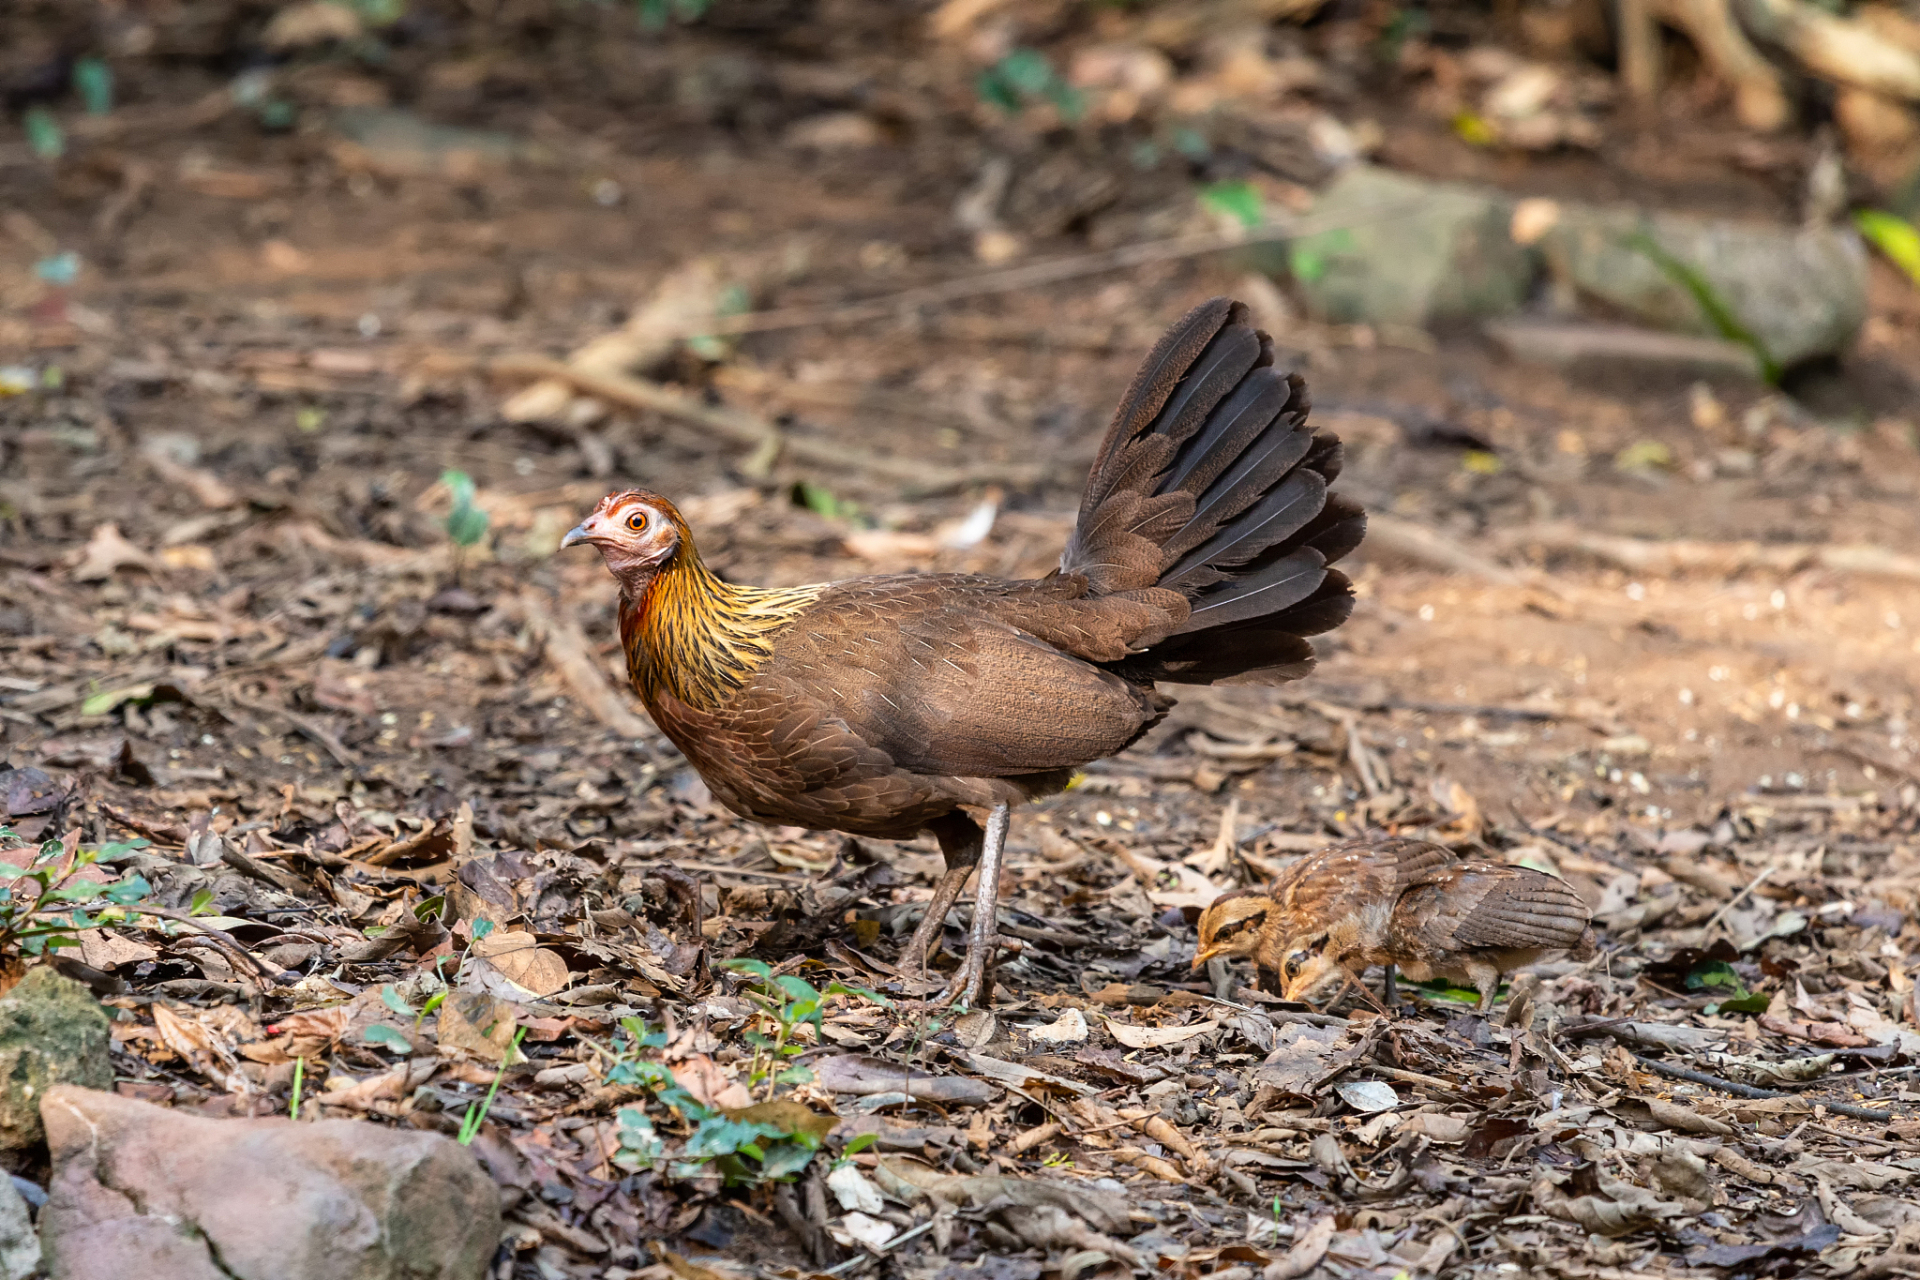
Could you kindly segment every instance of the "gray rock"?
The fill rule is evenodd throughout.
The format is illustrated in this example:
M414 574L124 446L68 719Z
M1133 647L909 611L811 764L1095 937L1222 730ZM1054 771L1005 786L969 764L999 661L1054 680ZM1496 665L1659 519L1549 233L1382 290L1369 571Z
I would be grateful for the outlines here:
M176 1280L481 1280L500 1241L499 1192L471 1151L443 1136L354 1121L295 1122L284 1118L211 1120L111 1094L58 1085L41 1102L54 1169L41 1227L50 1280L121 1280L160 1275Z
M1420 325L1441 321L1504 314L1519 308L1538 273L1538 257L1511 239L1512 202L1499 193L1424 180L1359 164L1346 170L1316 201L1312 217L1337 226L1294 242L1290 255L1300 296L1314 317L1327 322Z
M1719 331L1690 290L1652 254L1631 242L1643 234L1663 251L1698 274L1742 326L1758 339L1771 360L1783 367L1847 349L1866 317L1867 257L1864 247L1850 230L1828 227L1802 229L1646 213L1635 209L1568 206L1541 242L1550 272L1585 298L1598 299L1658 328L1718 337Z
M0 1150L17 1151L36 1146L44 1137L39 1106L49 1087L60 1084L75 1084L98 1089L112 1088L113 1072L109 1055L109 1017L86 987L42 965L29 970L13 990L0 1000Z
M42 1260L42 1250L31 1220L27 1204L11 1179L0 1179L0 1280L22 1280L38 1271Z

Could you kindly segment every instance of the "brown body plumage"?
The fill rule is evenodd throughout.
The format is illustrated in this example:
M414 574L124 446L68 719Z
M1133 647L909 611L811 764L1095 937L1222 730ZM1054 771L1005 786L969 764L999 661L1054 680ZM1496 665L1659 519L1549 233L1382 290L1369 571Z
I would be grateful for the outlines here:
M1202 914L1196 967L1215 956L1245 956L1278 975L1281 993L1290 999L1335 998L1371 965L1386 965L1389 1000L1395 967L1418 982L1441 978L1470 984L1480 992L1482 1009L1489 1007L1502 975L1557 950L1581 950L1593 944L1587 905L1559 879L1531 869L1478 861L1463 862L1442 846L1414 839L1396 838L1338 844L1302 859L1265 888L1224 894Z
M620 625L633 684L655 719L730 809L757 820L895 839L932 831L950 867L908 952L923 956L972 866L985 856L975 928L957 994L976 997L992 925L992 898L1007 805L1062 789L1078 766L1126 748L1172 705L1155 683L1276 682L1305 675L1314 653L1306 638L1339 624L1351 609L1349 582L1328 564L1358 545L1365 523L1357 506L1327 492L1340 464L1338 441L1307 428L1304 384L1271 368L1271 346L1238 305L1218 298L1178 321L1148 357L1119 408L1094 464L1077 524L1056 572L1028 582L955 574L873 576L776 592L725 584L702 566L686 524L668 500L641 489L610 495L564 542L596 544L621 586ZM985 809L991 818L985 832L968 811Z

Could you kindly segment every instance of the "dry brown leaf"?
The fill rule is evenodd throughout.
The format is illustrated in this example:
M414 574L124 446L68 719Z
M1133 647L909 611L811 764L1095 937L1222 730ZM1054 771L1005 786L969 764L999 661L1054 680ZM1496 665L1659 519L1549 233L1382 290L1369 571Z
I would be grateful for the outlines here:
M511 983L538 998L550 996L566 987L572 979L566 963L559 954L539 946L533 934L527 932L496 930L473 944L470 954L483 960Z
M156 1001L151 1007L156 1033L162 1044L227 1092L249 1093L250 1083L239 1069L234 1042L200 1019L182 1016L163 1003Z
M1736 1131L1732 1125L1705 1115L1695 1109L1656 1098L1646 1098L1645 1102L1655 1121L1669 1128L1685 1132L1725 1136L1732 1136Z
M82 931L79 935L81 961L93 968L106 972L121 966L141 963L155 959L160 954L156 949L116 931L98 929Z
M708 1107L719 1109L745 1108L752 1105L752 1098L745 1086L735 1079L721 1066L705 1054L699 1054L671 1067L675 1082Z
M106 581L122 568L137 568L154 573L157 564L146 552L125 538L115 524L108 522L96 527L87 543L74 560L73 581L80 583Z
M1268 1266L1263 1275L1263 1280L1296 1280L1315 1270L1327 1254L1336 1225L1333 1215L1329 1214L1318 1219L1303 1233L1299 1234L1289 1252Z
M1543 1213L1570 1221L1592 1233L1610 1238L1628 1234L1685 1212L1680 1205L1663 1200L1645 1188L1607 1176L1594 1168L1575 1175L1544 1174L1533 1183L1531 1194L1535 1207Z
M1181 1043L1216 1029L1221 1025L1218 1021L1209 1021L1181 1027L1145 1027L1119 1023L1108 1017L1106 1021L1108 1032L1123 1045L1136 1049L1159 1048Z
M450 993L440 1006L437 1025L437 1040L442 1051L464 1052L491 1064L500 1064L505 1060L516 1029L514 1005L480 992L456 991Z

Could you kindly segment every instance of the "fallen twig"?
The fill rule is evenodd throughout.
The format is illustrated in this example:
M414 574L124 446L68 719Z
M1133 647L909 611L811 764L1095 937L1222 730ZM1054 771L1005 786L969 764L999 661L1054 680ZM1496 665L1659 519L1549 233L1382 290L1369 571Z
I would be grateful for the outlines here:
M1798 1096L1742 1084L1716 1076L1676 1066L1634 1054L1635 1061L1649 1070L1680 1080L1709 1087L1741 1097L1762 1100L1792 1098ZM1817 1102L1832 1112L1870 1121L1890 1122L1895 1118L1893 1113L1822 1099Z
M1431 527L1377 512L1368 512L1366 547L1370 550L1383 550L1429 568L1479 578L1501 585L1524 585L1524 579L1520 574L1473 550L1451 536Z
M653 736L652 726L629 708L599 668L577 623L534 595L522 596L522 612L543 643L545 655L574 697L603 724L625 738L639 739Z
M579 369L559 360L540 355L520 354L500 357L489 364L489 371L502 376L552 378L567 382L581 392L631 408L652 411L698 426L734 443L751 446L769 465L780 452L815 465L869 473L906 483L914 493L933 493L988 483L1028 486L1041 481L1050 469L1043 463L988 464L966 468L942 468L917 459L888 457L846 443L789 436L759 416L728 406L709 406L661 384L635 377Z
M1813 566L1834 571L1920 581L1920 558L1867 544L1765 544L1758 542L1659 541L1597 533L1569 524L1530 524L1503 534L1499 541L1506 547L1534 546L1547 551L1579 552L1629 570L1661 574L1701 571L1727 575L1759 568L1790 574ZM1368 536L1374 537L1380 517L1371 517Z

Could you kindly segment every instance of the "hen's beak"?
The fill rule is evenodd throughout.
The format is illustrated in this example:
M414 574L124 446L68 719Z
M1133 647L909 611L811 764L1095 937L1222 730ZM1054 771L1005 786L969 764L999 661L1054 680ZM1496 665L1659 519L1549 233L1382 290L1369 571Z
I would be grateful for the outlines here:
M594 533L591 519L581 523L568 531L563 537L559 546L563 549L586 543L591 543L594 539Z

